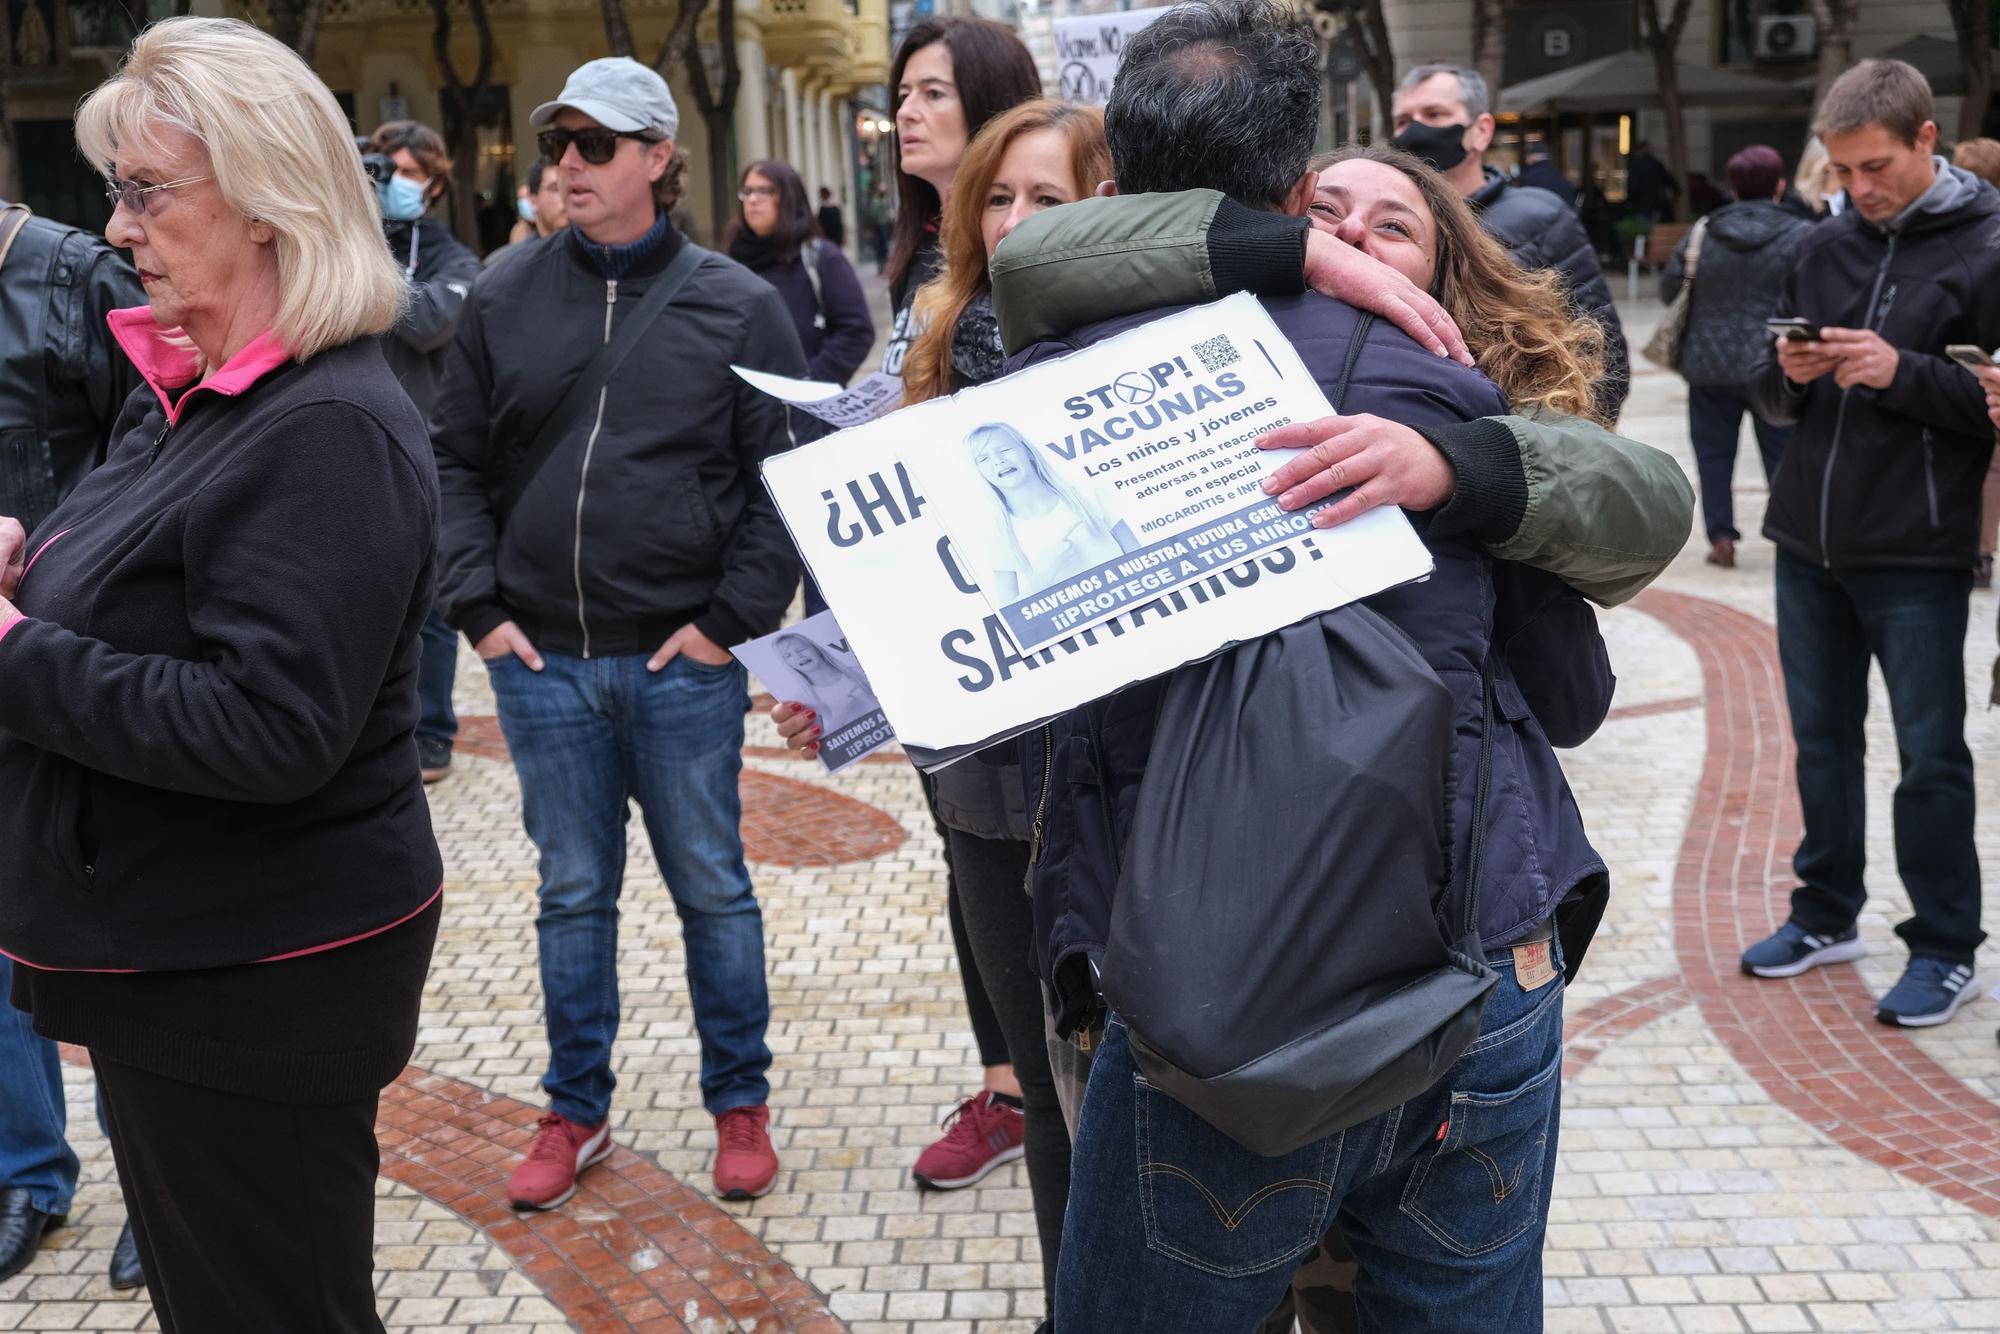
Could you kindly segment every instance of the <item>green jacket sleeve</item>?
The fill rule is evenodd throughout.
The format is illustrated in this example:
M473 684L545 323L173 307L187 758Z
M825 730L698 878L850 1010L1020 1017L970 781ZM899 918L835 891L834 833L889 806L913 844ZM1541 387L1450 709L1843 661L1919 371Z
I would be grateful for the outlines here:
M1423 430L1427 438L1452 460L1459 479L1453 499L1433 517L1432 532L1471 532L1497 560L1514 561L1551 572L1600 605L1613 606L1630 599L1655 579L1683 547L1692 528L1695 496L1684 471L1669 455L1583 418L1536 412Z
M1242 290L1279 296L1303 291L1306 220L1247 208L1210 189L1185 192L1097 197L1046 210L1024 221L996 250L989 266L996 316L1009 355L1040 341L1057 339L1088 323L1141 309L1201 303Z

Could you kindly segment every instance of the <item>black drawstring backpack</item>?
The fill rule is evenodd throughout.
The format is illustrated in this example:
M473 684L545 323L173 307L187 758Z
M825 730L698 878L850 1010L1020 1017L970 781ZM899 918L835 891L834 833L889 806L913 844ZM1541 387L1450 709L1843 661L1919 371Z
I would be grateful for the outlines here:
M1454 700L1403 630L1358 602L1321 614L1176 672L1164 689L1097 983L1126 1026L1140 1075L1248 1150L1276 1157L1385 1112L1436 1084L1474 1038L1497 975L1486 966L1476 930L1494 701L1488 681L1468 865L1451 868ZM1338 391L1348 380L1365 328L1358 331Z

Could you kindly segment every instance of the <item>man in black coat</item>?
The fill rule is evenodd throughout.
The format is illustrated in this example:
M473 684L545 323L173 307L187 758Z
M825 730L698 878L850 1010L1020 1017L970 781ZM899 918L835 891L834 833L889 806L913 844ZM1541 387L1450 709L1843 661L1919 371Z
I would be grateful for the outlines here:
M140 378L134 365L114 343L105 317L111 310L145 305L148 300L135 272L101 236L32 216L27 208L0 200L0 513L19 518L39 543L48 539L35 531L63 497L103 460L112 426ZM13 964L0 955L0 1282L27 1266L45 1235L66 1216L78 1176L79 1161L66 1142L63 1089L56 1043L35 1034L26 1015L5 1004ZM143 1280L129 1224L120 1237L112 1262L112 1287L135 1289Z
M1496 133L1487 84L1477 71L1450 64L1419 64L1406 75L1394 98L1394 143L1434 166L1466 196L1485 228L1525 270L1556 269L1562 276L1576 307L1599 321L1605 333L1605 374L1599 388L1598 407L1605 419L1615 421L1629 390L1629 358L1622 328L1593 246L1575 209L1546 189L1521 188L1482 158Z
M376 175L387 240L410 285L409 304L393 329L382 340L385 357L417 409L428 420L442 379L445 355L481 262L429 210L450 191L452 162L441 134L427 126L408 120L385 123L367 141L372 174ZM420 715L416 733L423 781L439 781L448 773L457 727L452 697L458 653L458 634L435 612L424 627L419 675Z
M1877 1003L1878 1020L1903 1027L1943 1024L1974 991L1973 956L1982 941L1980 871L1975 843L1973 765L1965 739L1964 649L1983 480L1995 442L1976 377L1944 355L1950 344L2000 345L2000 194L1938 155L1931 91L1920 73L1903 62L1867 59L1836 80L1819 109L1816 127L1853 206L1805 235L1777 300L1777 316L1804 318L1817 336L1767 345L1749 387L1761 415L1797 426L1772 486L1763 532L1779 549L1776 576L1778 637L1794 735L1804 834L1793 863L1799 880L1785 925L1741 956L1745 973L1781 978L1865 954L1855 923L1865 901L1864 732L1870 659L1881 663L1902 767L1893 807L1896 861L1915 914L1896 928L1912 955L1901 981Z

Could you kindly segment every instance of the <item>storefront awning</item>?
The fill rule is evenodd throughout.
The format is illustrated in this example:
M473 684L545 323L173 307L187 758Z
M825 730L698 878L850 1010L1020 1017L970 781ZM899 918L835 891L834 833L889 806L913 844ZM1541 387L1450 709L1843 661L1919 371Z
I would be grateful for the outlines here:
M1618 112L1660 106L1657 76L1650 53L1629 49L1506 87L1500 92L1496 110L1503 114L1535 115L1568 112ZM1794 105L1810 102L1810 94L1793 85L1706 66L1683 64L1677 66L1682 104L1689 107Z

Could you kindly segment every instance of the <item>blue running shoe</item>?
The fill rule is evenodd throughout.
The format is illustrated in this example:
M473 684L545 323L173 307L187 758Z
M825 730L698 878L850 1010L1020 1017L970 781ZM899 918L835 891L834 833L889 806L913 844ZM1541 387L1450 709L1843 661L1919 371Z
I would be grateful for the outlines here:
M1940 1025L1948 1021L1962 1004L1976 996L1976 979L1972 966L1933 957L1914 956L1899 982L1878 1003L1876 1016L1880 1022L1894 1026L1921 1027Z
M1820 965L1855 961L1867 954L1854 927L1835 937L1809 932L1794 922L1788 921L1773 934L1744 952L1740 960L1743 973L1764 978L1781 978L1795 976Z

